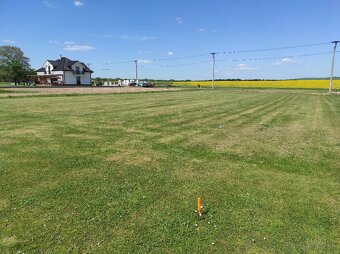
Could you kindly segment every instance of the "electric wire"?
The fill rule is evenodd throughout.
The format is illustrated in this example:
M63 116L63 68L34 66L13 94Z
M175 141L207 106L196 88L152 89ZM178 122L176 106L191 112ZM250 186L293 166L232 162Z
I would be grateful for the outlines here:
M261 52L274 51L290 49L303 48L318 46L329 44L333 43L331 42L317 42L319 43L303 44L294 45L278 47L266 48L259 49L237 50L230 50L217 52L216 54L233 54L248 53ZM182 60L194 58L210 56L212 54L210 53L202 53L204 54L200 54L183 56L164 58L154 58L147 61L156 62L165 61ZM114 65L129 64L134 63L135 60L127 60L123 61L119 61L107 62L106 65ZM140 63L142 63L142 60L136 60Z
M220 52L223 54L227 54L246 53L258 52L269 51L273 51L289 49L300 48L317 46L329 44L332 42L318 42L320 43L305 44L295 45L279 47L269 48L258 49L242 50L236 50Z

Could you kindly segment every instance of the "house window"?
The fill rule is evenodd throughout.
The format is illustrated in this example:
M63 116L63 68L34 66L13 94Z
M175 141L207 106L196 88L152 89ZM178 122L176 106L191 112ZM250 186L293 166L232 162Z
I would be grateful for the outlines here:
M76 73L79 74L80 74L80 70L79 66L76 66Z
M48 66L48 74L51 74L51 66Z

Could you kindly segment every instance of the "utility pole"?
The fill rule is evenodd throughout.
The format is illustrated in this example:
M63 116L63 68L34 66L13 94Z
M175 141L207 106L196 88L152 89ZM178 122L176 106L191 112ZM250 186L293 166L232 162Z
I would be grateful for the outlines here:
M332 93L332 89L333 75L334 70L335 56L336 51L337 43L339 43L340 41L334 41L331 43L334 43L333 54L332 60L331 71L330 78L329 93L330 94Z
M212 75L213 73L212 78L212 90L214 90L214 86L215 76L215 57L216 53L214 52L212 53L211 54L213 58L213 71Z
M136 78L135 82L137 83L138 77L138 60L134 60L135 64L135 80Z

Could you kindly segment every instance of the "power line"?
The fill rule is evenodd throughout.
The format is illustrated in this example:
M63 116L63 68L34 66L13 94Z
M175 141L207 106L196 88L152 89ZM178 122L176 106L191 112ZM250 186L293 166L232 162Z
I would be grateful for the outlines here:
M222 54L230 54L245 53L258 52L269 51L273 51L289 49L300 48L316 46L324 45L332 43L330 42L322 42L320 43L307 44L295 45L288 46L269 48L258 49L242 50L231 50L222 52Z
M275 51L288 49L301 48L317 46L325 45L333 42L318 42L320 43L304 44L294 45L278 47L268 48L257 49L239 50L229 50L221 52L217 52L215 53L228 54L250 53L256 52ZM195 58L202 57L206 57L212 54L210 53L204 53L200 54L192 55L173 57L167 58L156 58L150 59L150 61L155 62L166 61L181 60ZM112 64L110 65L125 64L129 64L134 62L134 60L127 60L123 61L115 61L110 63L106 63L106 65Z
M184 64L180 64L168 65L162 65L158 67L165 68L180 67L186 66L190 66L200 64L209 63L211 62L209 59L208 61L192 62Z
M209 54L199 54L195 55L181 56L169 58L154 58L149 60L149 61L156 62L164 61L181 60L193 58L196 58L205 56L209 56ZM109 63L105 63L108 65L109 64L113 65L120 64L127 64L132 63L136 60L131 60L129 61L117 61ZM140 61L142 60L138 60L136 61Z
M157 58L150 60L146 60L149 62L155 62L175 60L182 60L194 58L199 57L205 57L209 55L212 55L212 89L214 89L215 74L216 54L225 54L248 53L257 52L272 51L299 48L316 46L329 44L334 42L333 56L331 69L330 84L329 93L333 92L332 91L332 83L334 67L335 56L337 43L340 41L335 41L331 42L315 43L311 44L297 45L271 48L259 49L241 50L235 51L215 52L207 54L199 54L195 55L183 56L168 58ZM290 58L304 57L321 55L333 53L331 52L318 52L316 53L311 53L295 55L291 55L271 57L253 58L229 59L227 60L223 59L219 59L216 61L229 61L233 62L246 61L260 61ZM192 62L184 64L161 65L159 66L147 66L153 68L158 68L187 67L192 65L206 63L211 61L202 61L198 62ZM125 61L106 63L106 65L113 64L119 64L130 63L134 62L136 70L135 69L136 81L138 78L138 63L146 63L146 61L138 60L131 61ZM111 69L103 68L100 70L109 70ZM139 67L144 68L144 66L142 65Z
M153 59L151 60L156 62L159 61L164 61L179 60L183 59L196 58L211 55L209 54L198 54L196 55L182 56L167 58L159 58Z
M215 59L216 62L232 62L259 61L277 60L280 59L289 58L308 57L322 55L327 55L332 54L332 50L327 52L321 52L304 54L294 55L289 55L270 57L249 58L231 59ZM209 63L213 63L212 60L208 60L204 61L192 62L180 64L155 65L138 65L138 68L168 68L187 67L191 67L189 66L204 64ZM109 71L109 70L116 71L130 70L130 68L101 68L98 70L102 70ZM129 63L135 63L135 61L131 62ZM336 53L340 51L335 51Z
M294 55L289 55L270 57L251 58L229 59L215 59L216 62L235 62L256 61L262 61L275 60L287 58L312 57L311 56L323 55L332 54L332 50L327 52L321 52L304 54ZM204 60L206 61L191 62L180 64L157 65L138 65L138 68L168 68L187 67L191 67L189 66L204 64L209 63L213 63L213 61L211 60ZM117 71L128 70L131 68L101 68L98 70L106 70L106 71L110 70ZM133 61L129 63L135 63L136 60ZM336 51L336 52L340 52L340 51Z
M253 61L261 61L274 60L288 58L292 58L305 57L321 55L331 54L332 52L328 51L330 52L323 52L311 53L295 55L289 55L272 57L268 57L252 58L231 59L219 59L215 61L224 62L234 62Z
M208 61L191 62L182 64L178 64L162 65L145 65L139 66L142 68L166 68L183 67L195 65L207 63L209 63L212 61L210 60L206 60Z

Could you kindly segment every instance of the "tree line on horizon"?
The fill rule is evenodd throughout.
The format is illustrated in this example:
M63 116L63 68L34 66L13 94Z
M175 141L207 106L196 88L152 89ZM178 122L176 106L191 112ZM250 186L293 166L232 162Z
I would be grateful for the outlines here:
M21 82L28 82L28 75L35 74L34 69L31 68L30 63L30 59L24 55L23 51L19 47L13 46L0 46L0 81L7 82L14 82L16 86Z

